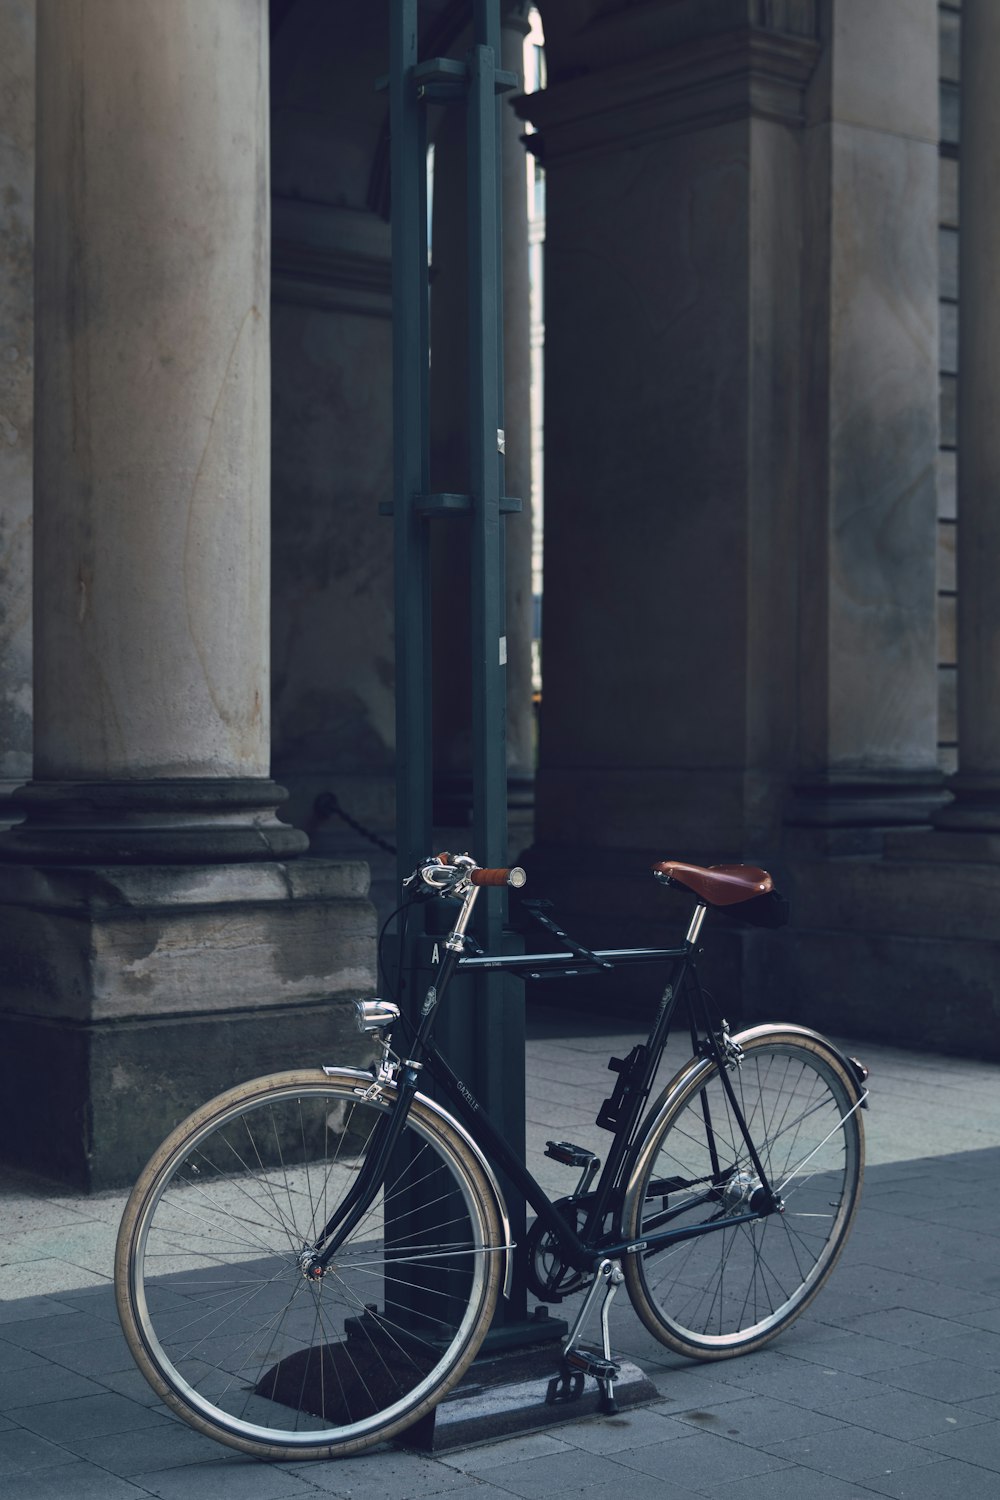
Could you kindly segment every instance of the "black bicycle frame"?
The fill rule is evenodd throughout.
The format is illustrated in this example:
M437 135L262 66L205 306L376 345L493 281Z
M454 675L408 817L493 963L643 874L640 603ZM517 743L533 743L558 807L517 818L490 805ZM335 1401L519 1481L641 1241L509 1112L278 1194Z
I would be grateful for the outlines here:
M600 1259L643 1251L650 1253L667 1245L760 1219L781 1209L754 1146L729 1075L730 1061L712 1027L695 967L695 944L688 942L681 948L597 950L590 956L602 965L672 960L675 965L663 992L653 1025L622 1091L620 1117L596 1187L577 1201L587 1215L580 1235L563 1218L435 1044L432 1033L434 1015L455 970L500 969L506 971L569 976L580 972L579 956L564 952L527 955L462 955L447 945L434 984L428 991L410 1058L402 1064L396 1105L380 1124L355 1188L315 1242L315 1265L325 1267L375 1196L393 1146L402 1129L418 1084L418 1071L424 1067L486 1155L505 1172L558 1243L565 1262L577 1271L591 1271ZM762 1208L681 1228L654 1228L637 1241L606 1236L602 1229L609 1212L614 1213L619 1235L622 1197L643 1111L648 1099L681 995L685 995L693 1049L715 1063L764 1195ZM712 1153L713 1178L706 1183L705 1202L712 1202L721 1183L707 1098L701 1099ZM660 1226L694 1205L689 1197L679 1209L664 1209L654 1222ZM659 1183L664 1195L682 1183ZM699 1021L705 1032L705 1042L699 1045Z

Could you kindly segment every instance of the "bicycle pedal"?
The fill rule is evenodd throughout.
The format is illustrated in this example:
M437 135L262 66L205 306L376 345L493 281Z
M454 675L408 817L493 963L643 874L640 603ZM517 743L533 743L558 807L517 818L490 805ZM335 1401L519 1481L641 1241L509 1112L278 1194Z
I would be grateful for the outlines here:
M545 1156L564 1164L581 1168L585 1167L596 1159L595 1153L572 1143L563 1141L548 1141L546 1145Z
M584 1348L574 1348L564 1356L564 1363L571 1368L593 1376L599 1381L614 1380L620 1375L621 1367L617 1361L606 1358L595 1351Z
M553 1377L548 1383L545 1400L545 1405L554 1405L577 1400L582 1396L584 1387L584 1377L582 1372L577 1371L571 1372L565 1371L561 1374Z

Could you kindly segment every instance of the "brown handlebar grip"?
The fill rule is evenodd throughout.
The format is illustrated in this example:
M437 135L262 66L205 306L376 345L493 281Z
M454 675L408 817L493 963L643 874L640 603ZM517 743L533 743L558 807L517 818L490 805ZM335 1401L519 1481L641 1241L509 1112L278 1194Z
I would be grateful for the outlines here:
M502 886L509 885L520 888L525 882L525 872L519 867L506 868L478 869L471 872L470 879L471 883L476 886Z

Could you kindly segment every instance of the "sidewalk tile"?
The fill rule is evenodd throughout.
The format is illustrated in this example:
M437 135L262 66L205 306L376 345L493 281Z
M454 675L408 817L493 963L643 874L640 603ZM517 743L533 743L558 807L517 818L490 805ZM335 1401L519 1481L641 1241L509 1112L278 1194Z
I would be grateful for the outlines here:
M312 1493L349 1497L353 1500L385 1500L389 1497L406 1497L411 1500L426 1496L447 1495L470 1486L475 1478L439 1460L389 1447L355 1457L318 1462L279 1464L282 1470L312 1487Z
M168 1419L155 1426L91 1436L82 1435L66 1442L67 1448L81 1457L99 1465L116 1475L127 1477L137 1473L168 1469L188 1464L209 1462L226 1457L226 1450L213 1440L178 1421Z
M891 1474L870 1477L866 1481L866 1488L874 1494L895 1497L899 1500L996 1500L998 1490L996 1474L990 1470L954 1459L947 1459L918 1467L894 1469Z
M979 1425L990 1418L967 1408L913 1392L897 1391L864 1400L834 1404L829 1410L830 1415L844 1423L883 1433L905 1441L946 1434L958 1427Z
M75 1399L62 1399L20 1408L17 1414L22 1425L48 1439L69 1446L78 1438L144 1430L161 1425L170 1425L167 1416L112 1392L100 1392Z
M708 1500L870 1500L872 1491L857 1484L831 1475L793 1465L787 1468L746 1479L706 1486L698 1492Z
M610 1455L689 1435L690 1429L685 1422L646 1408L637 1408L613 1417L604 1417L588 1421L566 1423L558 1429L560 1436L566 1444L589 1452Z
M19 1412L27 1408L62 1400L101 1395L101 1387L97 1383L48 1361L44 1361L25 1369L16 1370L0 1375L0 1410L7 1412Z
M167 1470L139 1473L132 1476L132 1482L141 1489L165 1500L305 1500L316 1492L308 1484L278 1467L253 1460L223 1457L220 1461L191 1464Z
M572 1424L566 1424L555 1431L530 1433L525 1436L498 1440L481 1446L462 1449L441 1455L440 1462L467 1473L479 1473L498 1466L504 1466L564 1451L572 1445L562 1435Z
M679 1414L677 1424L731 1438L754 1447L760 1447L767 1443L807 1435L843 1425L825 1413L766 1397L754 1396L741 1401Z
M1000 1422L988 1421L982 1425L918 1440L920 1446L937 1455L959 1459L994 1471L994 1475L1000 1472ZM994 1482L1000 1491L1000 1482L995 1478Z
M786 1467L787 1461L781 1456L749 1447L737 1441L708 1433L695 1433L690 1437L640 1449L628 1455L621 1455L621 1461L627 1468L700 1488L714 1482L747 1477Z
M0 1481L4 1480L5 1476L20 1475L39 1469L64 1465L72 1461L73 1456L64 1449L19 1426L0 1433Z
M664 1476L683 1488L684 1467L678 1463L664 1475L655 1470L640 1470L640 1475L630 1472L632 1465L625 1466L625 1457L617 1454L614 1459L575 1448L562 1453L521 1462L500 1470L489 1470L486 1477L512 1494L526 1500L545 1500L558 1492L583 1493L593 1490L600 1498L626 1493L634 1500L645 1500L646 1494L653 1500L663 1493L662 1480ZM681 1439L677 1444L670 1442L654 1450L642 1449L640 1453L681 1446L687 1440ZM640 1477L643 1473L654 1482L646 1483Z
M896 1370L880 1372L878 1379L890 1386L936 1397L954 1403L963 1403L1000 1394L1000 1371L991 1370L981 1366L965 1364L955 1359L935 1358L902 1367Z
M149 1500L148 1492L123 1479L112 1475L102 1468L82 1462L72 1462L55 1468L46 1469L18 1477L15 1490L11 1494L11 1500Z
M880 1475L898 1468L914 1466L916 1449L913 1444L905 1443L894 1438L853 1427L845 1426L835 1430L812 1436L767 1445L768 1451L778 1457L793 1461L807 1468L814 1468L847 1480L861 1480L870 1475ZM932 1462L933 1454L927 1453L927 1462Z

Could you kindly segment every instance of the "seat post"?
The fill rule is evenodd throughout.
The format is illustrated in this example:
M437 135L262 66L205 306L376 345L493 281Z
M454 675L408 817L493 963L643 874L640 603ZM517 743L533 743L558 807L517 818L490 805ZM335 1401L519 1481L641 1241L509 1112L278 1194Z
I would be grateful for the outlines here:
M707 904L698 902L692 915L686 937L687 944L692 947L697 943L701 928L707 909Z

